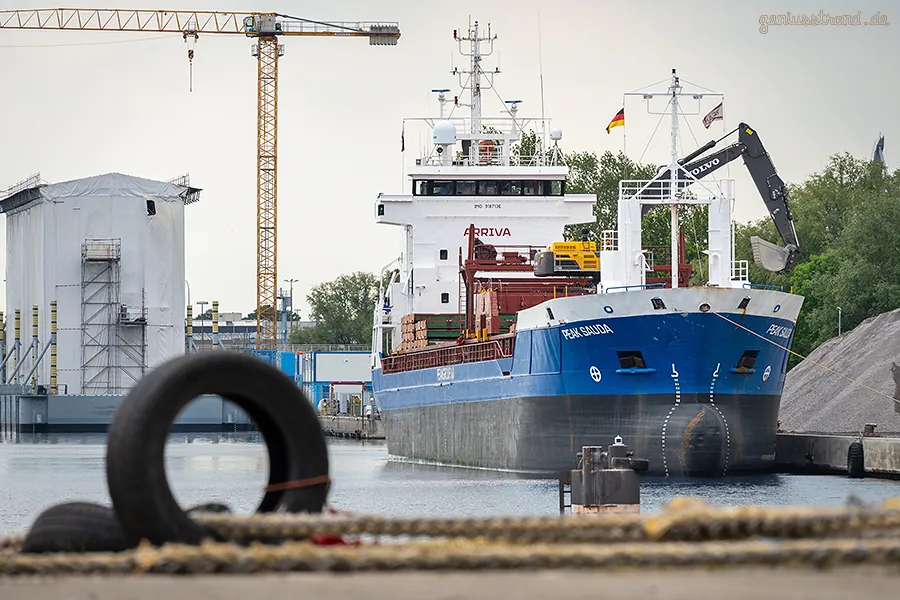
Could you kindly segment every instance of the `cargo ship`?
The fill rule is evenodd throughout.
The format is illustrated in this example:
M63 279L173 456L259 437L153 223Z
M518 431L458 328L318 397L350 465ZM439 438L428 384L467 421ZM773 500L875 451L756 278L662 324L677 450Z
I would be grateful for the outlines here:
M619 181L616 229L592 236L585 225L594 221L595 195L567 193L569 170L559 146L563 132L543 119L525 119L518 114L518 100L504 100L502 117L482 117L484 95L493 91L498 70L484 67L497 38L474 22L453 36L469 66L451 71L459 76L460 94L437 88L438 116L404 121L401 143L405 146L406 126L415 122L431 130L431 141L405 173L412 185L411 194L378 194L375 221L402 228L402 253L385 267L373 321L372 360L374 397L384 422L389 455L431 463L541 474L574 468L582 445L609 445L617 435L649 464L649 473L670 476L707 476L766 471L773 465L779 407L793 334L803 296L748 281L749 262L734 260L733 183L710 175L741 156L782 238L783 246L752 237L754 263L772 272L792 269L800 250L784 186L754 129L745 124L680 159L677 150L679 120L700 114L701 101L723 96L704 88L690 93L673 68L666 88L625 94L646 101L648 110L671 119L671 157L650 181ZM685 256L685 237L676 212L679 205L708 206L707 257L699 284ZM642 217L653 207L668 206L673 218L670 244L659 248L642 245ZM737 132L738 141L715 151L720 141ZM705 117L715 122L717 107Z

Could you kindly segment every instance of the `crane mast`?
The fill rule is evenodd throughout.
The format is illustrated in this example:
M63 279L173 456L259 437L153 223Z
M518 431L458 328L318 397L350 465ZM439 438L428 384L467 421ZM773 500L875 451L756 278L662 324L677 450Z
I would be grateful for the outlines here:
M191 68L194 55L194 45L200 34L223 34L242 35L257 39L251 52L257 59L258 124L257 153L257 349L277 349L277 171L278 61L285 49L278 41L279 36L368 37L370 45L396 45L400 36L397 22L323 22L270 12L185 11L114 9L56 9L6 10L0 11L0 29L178 33L183 35Z

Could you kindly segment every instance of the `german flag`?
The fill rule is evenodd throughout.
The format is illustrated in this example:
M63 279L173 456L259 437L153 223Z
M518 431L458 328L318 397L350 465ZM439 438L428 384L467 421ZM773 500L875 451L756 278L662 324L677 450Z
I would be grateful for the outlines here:
M607 133L609 134L611 128L619 126L624 126L624 118L625 120L624 111L623 107L613 118L609 124L606 129Z

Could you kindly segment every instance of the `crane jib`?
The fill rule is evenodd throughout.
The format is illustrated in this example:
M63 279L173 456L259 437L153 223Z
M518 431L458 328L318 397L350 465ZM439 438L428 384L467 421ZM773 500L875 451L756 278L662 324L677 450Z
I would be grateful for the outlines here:
M192 64L194 57L194 44L201 34L230 34L258 38L250 53L258 59L257 172L257 349L277 349L276 309L279 297L276 264L276 231L277 173L276 169L277 109L276 103L278 58L284 53L284 46L276 41L277 36L293 36L368 37L370 45L397 45L400 32L398 23L385 21L325 22L267 12L185 11L118 9L56 9L0 10L0 29L84 31L106 31L180 34L187 45L192 91Z

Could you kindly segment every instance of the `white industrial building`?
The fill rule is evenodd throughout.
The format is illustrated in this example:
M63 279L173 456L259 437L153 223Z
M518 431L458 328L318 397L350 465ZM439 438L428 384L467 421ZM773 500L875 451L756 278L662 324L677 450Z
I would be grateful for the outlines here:
M7 343L12 345L14 310L22 311L22 350L31 344L32 305L39 306L40 345L46 344L50 335L50 302L58 302L58 374L59 394L118 395L125 393L148 369L184 352L185 289L184 206L199 200L199 189L190 187L186 179L164 182L113 173L60 183L44 184L37 177L16 187L0 203L0 212L6 216L6 297ZM38 371L37 381L44 384L50 380L50 363L46 356Z

